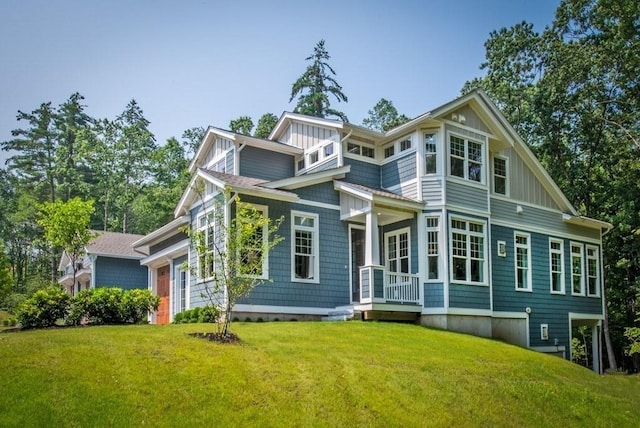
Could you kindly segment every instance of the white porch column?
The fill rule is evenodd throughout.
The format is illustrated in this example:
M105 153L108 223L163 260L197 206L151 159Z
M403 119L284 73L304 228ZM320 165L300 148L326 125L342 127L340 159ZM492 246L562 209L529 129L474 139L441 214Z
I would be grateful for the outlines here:
M373 212L373 207L366 214L366 234L365 257L365 265L370 266L374 265L376 266L380 265L379 236L377 216L375 212Z

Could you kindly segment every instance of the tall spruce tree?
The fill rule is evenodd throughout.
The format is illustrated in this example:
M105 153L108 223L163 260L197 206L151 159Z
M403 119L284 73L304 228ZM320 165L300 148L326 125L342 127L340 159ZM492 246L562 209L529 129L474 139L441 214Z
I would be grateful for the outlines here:
M298 97L297 104L293 112L324 118L331 116L336 117L347 123L348 121L347 117L343 112L333 109L330 104L329 95L333 95L339 102L348 102L347 96L342 92L342 88L334 78L336 74L333 68L329 65L328 60L331 58L325 48L325 40L320 40L314 48L313 54L304 60L312 62L306 69L304 73L293 83L289 103Z

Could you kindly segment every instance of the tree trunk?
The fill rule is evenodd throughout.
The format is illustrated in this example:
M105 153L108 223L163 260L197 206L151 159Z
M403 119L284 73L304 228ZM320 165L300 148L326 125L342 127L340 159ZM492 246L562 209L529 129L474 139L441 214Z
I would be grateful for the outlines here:
M605 340L607 351L609 369L613 371L617 371L617 364L610 335L609 326L609 319L607 303L605 296L603 292L604 308L603 333Z

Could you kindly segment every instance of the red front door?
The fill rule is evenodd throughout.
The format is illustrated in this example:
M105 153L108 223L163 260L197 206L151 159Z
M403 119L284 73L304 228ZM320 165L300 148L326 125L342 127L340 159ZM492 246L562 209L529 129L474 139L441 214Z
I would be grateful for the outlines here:
M157 312L156 323L159 324L169 324L170 307L169 296L170 274L169 266L165 266L158 269L157 288L157 294L160 298L160 304Z

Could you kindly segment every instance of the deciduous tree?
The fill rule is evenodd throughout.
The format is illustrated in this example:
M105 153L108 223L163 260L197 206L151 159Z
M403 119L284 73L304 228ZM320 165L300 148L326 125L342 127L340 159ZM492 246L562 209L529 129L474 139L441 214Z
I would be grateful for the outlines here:
M403 114L399 114L392 102L384 98L381 98L372 109L368 111L369 116L363 120L363 126L379 132L384 132L408 122L410 118Z
M264 113L259 119L254 133L254 137L266 139L268 137L278 121L278 117L274 114L270 113Z

